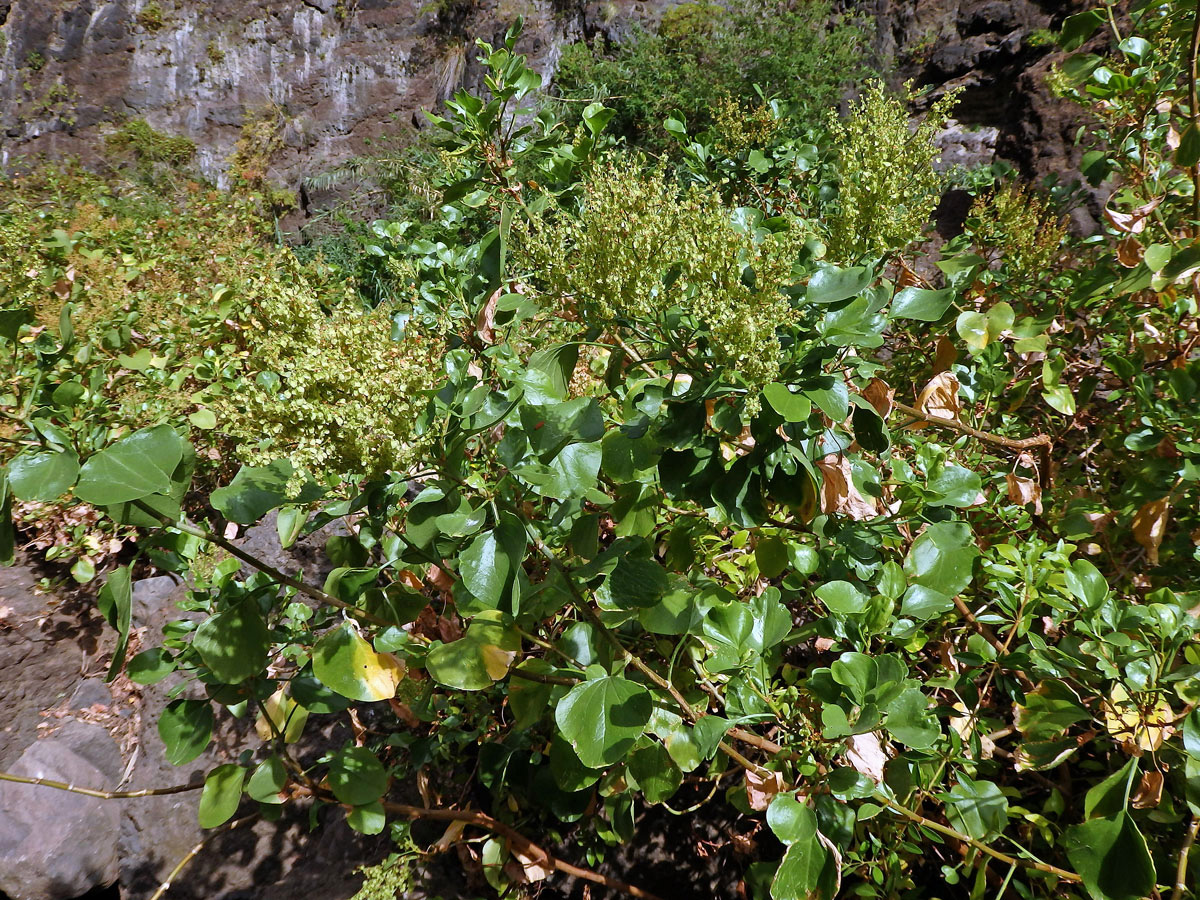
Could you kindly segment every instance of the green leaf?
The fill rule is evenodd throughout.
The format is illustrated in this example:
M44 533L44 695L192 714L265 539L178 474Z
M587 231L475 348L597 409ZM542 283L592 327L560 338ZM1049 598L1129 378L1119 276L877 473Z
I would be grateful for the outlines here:
M974 353L982 351L988 344L988 335L987 320L983 313L971 310L962 312L958 317L955 324L956 331L970 350Z
M575 750L581 761L590 768L603 768L621 761L645 731L653 710L652 696L645 688L620 676L606 676L578 684L562 698L555 711L555 720L561 732Z
M908 287L897 293L893 299L891 309L892 317L905 318L929 322L940 320L953 301L955 294L953 289L933 290L912 287Z
M801 394L793 393L786 384L776 383L769 383L763 390L763 396L773 409L791 423L799 423L806 422L811 415L812 403L809 398Z
M915 687L904 690L888 706L888 712L885 722L886 728L895 739L914 749L923 750L934 746L942 732L936 718L928 709L928 699L920 689Z
M1200 159L1200 132L1193 123L1189 123L1182 132L1179 145L1175 153L1175 163L1182 168L1189 168L1195 166Z
M979 553L974 543L970 528L965 523L942 522L929 525L914 542L904 563L904 570L916 581L906 593L902 605L902 614L921 619L927 619L953 608L953 598L971 583L974 562Z
M503 591L515 564L519 566L522 560L511 560L503 537L498 530L483 533L474 538L461 553L459 559L459 573L466 588L475 598L491 608L497 608L502 598Z
M673 796L682 783L682 773L664 746L656 740L647 746L634 751L630 756L628 762L628 770L640 789L646 802L652 804L661 803Z
M33 320L32 310L23 307L21 308L0 310L0 337L14 343L21 326Z
M977 840L988 841L1000 835L1007 825L1008 811L1008 801L997 785L986 781L975 781L960 773L957 783L945 797L947 815L952 826Z
M119 673L124 663L130 630L132 611L132 590L131 571L127 565L113 571L107 579L97 598L97 604L102 614L118 634L118 640L106 679L110 683Z
M0 468L0 565L8 566L13 564L15 556L15 531L12 515L12 493L8 482L7 473Z
M165 678L176 669L176 661L165 648L153 648L141 652L130 659L126 667L126 675L135 683L145 685L155 684Z
M380 800L367 804L355 807L347 813L346 821L351 828L365 835L375 835L381 833L386 826L386 814Z
M260 763L253 771L246 786L246 793L253 799L261 803L276 805L283 803L279 795L287 782L287 771L285 765L279 757L272 755Z
M811 276L804 297L808 302L821 304L834 303L857 295L867 288L873 279L873 272L864 266L843 269L832 266L824 266Z
M159 718L158 732L166 748L166 758L172 765L179 766L193 760L203 752L210 742L214 721L213 713L208 700L174 700L167 706Z
M7 465L9 483L13 496L26 501L49 502L57 499L73 486L80 471L78 457L72 450L56 451L36 451L26 450L14 457Z
M328 776L329 787L339 801L354 806L369 804L379 800L387 791L389 778L386 769L375 755L364 747L351 747L336 753L330 761Z
M245 772L241 766L234 764L226 764L214 768L207 776L200 796L198 813L199 823L202 828L213 828L226 823L236 812L241 798Z
M314 647L312 657L314 675L324 685L344 697L365 702L384 700L395 696L396 687L403 674L403 667L391 656L377 653L350 622L344 623L325 634Z
M135 432L88 459L83 465L75 491L76 496L85 502L100 506L107 506L140 499L152 494L169 494L172 487L171 477L184 456L184 442L169 425L162 425Z
M1084 802L1084 819L1090 819L1096 817L1110 817L1125 811L1128 803L1128 792L1137 773L1138 763L1136 757L1130 759L1123 767L1088 790Z
M817 386L808 386L804 393L811 401L835 423L840 423L845 420L849 413L849 392L846 383L831 377L825 376L817 380Z
M952 464L946 464L940 468L934 476L927 481L926 488L930 495L926 499L926 505L930 507L948 507L965 508L974 505L978 499L983 485L979 475L967 468Z
M789 562L788 546L780 537L772 535L759 540L755 546L755 560L761 574L767 578L776 578L787 569Z
M1114 817L1094 819L1068 829L1064 836L1066 851L1072 866L1082 878L1084 886L1094 900L1141 900L1152 893L1156 880L1155 868L1144 838L1127 812L1122 812Z
M565 397L569 396L569 384L578 361L580 349L579 342L568 342L537 351L530 356L528 365L531 369L543 372L549 377L550 384L558 396Z
M817 817L810 807L796 800L792 793L780 793L773 798L767 810L767 822L777 838L786 845L799 843L803 844L813 839L818 829Z
M771 900L811 900L822 881L822 875L828 860L828 852L818 839L814 831L814 836L807 841L792 843L788 848L771 885Z
M1103 12L1097 8L1069 16L1064 21L1059 37L1059 45L1066 51L1073 51L1083 44L1105 21Z
M868 597L854 585L845 581L834 581L819 586L814 592L830 612L836 615L852 615L864 611L868 601Z
M228 684L237 684L262 672L268 660L271 641L270 634L254 599L250 598L205 620L196 631L192 641L192 646L217 679Z
M1104 577L1092 563L1083 559L1077 559L1063 572L1068 590L1089 609L1096 609L1107 598L1109 590L1108 585Z
M213 507L229 520L241 524L254 524L269 511L286 503L309 503L321 498L325 494L312 480L306 480L297 496L288 496L287 486L294 473L292 464L285 460L279 460L262 467L243 466L228 486L213 491L209 499Z
M211 410L206 408L201 408L189 414L188 418L190 423L195 427L202 430L210 430L215 428L217 424L216 414Z
M621 556L605 583L612 603L619 609L646 608L656 605L666 592L669 585L667 571L655 560L641 556Z

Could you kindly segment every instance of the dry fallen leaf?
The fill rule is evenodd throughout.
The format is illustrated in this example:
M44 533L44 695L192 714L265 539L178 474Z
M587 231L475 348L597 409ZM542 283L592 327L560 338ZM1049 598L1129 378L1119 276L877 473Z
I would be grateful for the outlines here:
M1134 236L1129 236L1117 244L1117 259L1120 264L1128 268L1135 268L1142 260L1144 249L1139 241Z
M1135 513L1132 523L1132 531L1134 538L1146 549L1149 562L1153 565L1158 565L1158 551L1163 539L1169 518L1170 502L1168 496L1145 504Z
M837 454L830 454L816 464L822 476L821 497L821 508L824 513L840 513L856 520L862 520L874 517L879 511L877 502L863 496L853 484L850 462L847 457Z
M1128 213L1120 213L1113 210L1106 205L1104 209L1104 216L1113 227L1118 231L1125 234L1137 234L1142 232L1146 225L1146 219L1158 206L1163 201L1161 197L1132 210Z
M744 775L744 782L747 793L749 806L756 811L765 811L775 796L783 790L783 779L780 773L767 770L754 770L746 769Z
M492 345L496 343L495 325L495 314L499 298L502 292L501 288L497 288L489 297L477 315L475 325L476 334L485 344Z
M1043 512L1041 497L1042 493L1040 485L1035 480L1010 473L1006 475L1009 502L1022 506L1033 504L1034 512L1039 515Z
M846 741L845 759L854 769L870 778L878 784L882 782L884 775L884 767L890 758L877 732L853 735Z
M895 393L895 389L889 386L886 382L879 378L873 378L862 392L862 396L867 400L881 417L886 419L892 410L892 404Z
M935 354L933 371L936 375L948 370L952 364L957 360L958 352L953 343L944 334L938 341L935 350Z
M959 381L953 373L947 371L937 375L926 384L917 399L916 408L927 417L959 421L962 407L959 395Z
M1157 770L1153 770L1143 773L1138 787L1132 797L1131 804L1136 809L1144 809L1157 807L1160 803L1164 779L1162 773Z
M513 846L511 852L516 861L520 863L523 876L526 882L534 882L543 880L549 876L554 870L548 859L544 855L540 858L536 858L521 848Z

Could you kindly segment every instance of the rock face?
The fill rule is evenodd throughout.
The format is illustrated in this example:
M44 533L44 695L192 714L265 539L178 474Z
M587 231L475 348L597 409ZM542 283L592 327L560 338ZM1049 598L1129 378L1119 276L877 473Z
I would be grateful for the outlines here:
M896 83L911 79L917 87L932 87L931 100L951 89L961 89L953 130L963 137L946 139L957 154L972 144L977 152L966 154L965 162L986 161L989 144L997 157L1015 163L1026 176L1042 177L1056 173L1066 180L1077 176L1078 152L1073 146L1075 133L1087 115L1072 103L1053 96L1043 80L1053 64L1062 58L1052 44L1052 34L1067 16L1093 5L1083 0L865 0L855 6L875 21L874 50L883 63L892 67Z
M115 802L43 787L4 782L0 786L0 892L15 900L66 900L83 895L93 888L112 884L118 878L118 841L121 813ZM117 784L123 767L119 750L104 728L73 720L53 737L33 742L10 769L15 774L87 786Z
M548 80L565 42L601 33L618 39L628 33L630 22L655 19L673 0L432 0L0 0L0 163L31 153L70 154L98 163L104 156L104 137L127 119L141 118L160 131L186 136L197 144L197 162L203 174L221 182L238 139L272 149L267 173L275 181L297 189L301 180L353 155L385 149L389 140L422 122L417 110L437 104L459 86L479 83L474 37L498 41L518 14L527 20L520 47ZM841 7L865 17L879 59L918 84L965 89L956 115L962 129L996 128L996 152L1035 176L1073 168L1072 137L1080 116L1073 107L1050 96L1041 82L1051 56L1046 33L1085 0L842 0Z
M418 108L434 105L475 74L473 38L501 39L506 25L522 14L527 23L521 46L539 70L551 70L562 42L580 33L581 17L568 7L546 0L434 0L206 0L10 0L0 5L0 154L71 153L93 158L103 150L102 136L122 120L141 117L158 130L191 138L198 147L197 162L204 175L219 180L239 137L280 142L269 175L294 187L300 175L357 153L410 125Z

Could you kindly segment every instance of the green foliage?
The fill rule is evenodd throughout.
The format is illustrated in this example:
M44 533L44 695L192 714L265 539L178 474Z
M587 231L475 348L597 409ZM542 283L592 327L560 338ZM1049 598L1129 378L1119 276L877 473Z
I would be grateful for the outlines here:
M82 333L57 292L74 229L45 230L38 213L14 200L6 240L43 233L53 279L16 265L0 334L22 362L5 392L9 442L0 495L73 513L81 504L137 533L148 560L188 577L187 614L126 666L131 678L205 687L169 704L158 722L169 761L183 766L205 750L219 716L255 714L264 746L210 772L202 797L203 824L226 822L242 801L270 812L301 795L370 835L413 817L457 823L434 848L491 833L478 849L481 876L497 895L510 895L551 874L530 833L562 859L611 863L613 846L638 840L646 806L706 816L711 803L743 834L767 825L741 883L750 898L869 897L986 896L997 879L1024 897L1138 898L1162 892L1191 848L1187 818L1200 815L1200 626L1196 590L1197 428L1195 160L1178 76L1194 9L1150 2L1143 35L1123 35L1110 57L1069 61L1084 99L1098 97L1108 144L1084 160L1097 180L1118 171L1106 236L1078 242L1060 224L1072 191L980 182L967 230L940 251L941 282L923 285L909 268L938 184L931 137L947 105L912 130L905 105L874 87L826 134L768 127L720 135L665 122L680 151L675 173L612 146L613 110L590 103L573 132L529 102L540 81L513 47L482 45L486 93L458 92L438 117L437 206L424 221L372 223L370 252L391 275L390 293L365 308L344 284L275 250L220 303L227 367L199 388L218 428L249 465L217 490L193 469L208 457L211 420L186 404L140 422L118 404L76 416L92 360L66 351ZM229 521L249 525L276 510L281 544L340 518L353 525L325 546L336 567L319 587L252 560L211 558ZM129 329L103 370L156 398L169 390ZM315 758L291 750L305 730L352 711L358 741ZM111 572L99 601L123 642L131 627L129 567ZM405 887L415 844L401 825L397 856L369 874L364 892ZM393 801L413 779L447 806L429 811ZM1067 19L1063 43L1079 47L1109 16ZM692 8L669 20L671 41L702 27Z
M177 167L184 165L194 157L196 150L195 144L188 138L181 136L170 136L157 131L141 119L133 119L126 122L114 133L106 138L106 143L109 149L117 152L128 151L138 162L147 163L161 162Z
M588 99L601 99L615 112L611 132L658 151L671 143L661 124L669 116L680 116L700 131L715 123L714 113L728 101L746 111L761 105L763 97L783 96L807 115L817 114L835 103L844 85L855 80L863 71L864 38L859 24L836 17L828 0L741 0L727 6L706 2L685 2L668 9L656 34L636 30L628 42L613 46L581 43L565 47L555 78L556 89L566 101L564 113L568 122L578 121L578 111Z

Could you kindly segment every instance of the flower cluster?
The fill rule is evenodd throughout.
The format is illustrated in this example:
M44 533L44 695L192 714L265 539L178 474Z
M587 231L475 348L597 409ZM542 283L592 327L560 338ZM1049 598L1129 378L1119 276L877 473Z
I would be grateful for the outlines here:
M517 239L543 288L553 296L627 329L631 335L649 337L683 358L709 364L740 377L753 396L778 374L778 330L793 321L794 312L782 289L792 281L792 269L805 236L797 224L781 232L736 227L733 214L714 192L696 186L680 194L661 170L646 173L629 162L602 165L584 188L580 215L524 226Z

